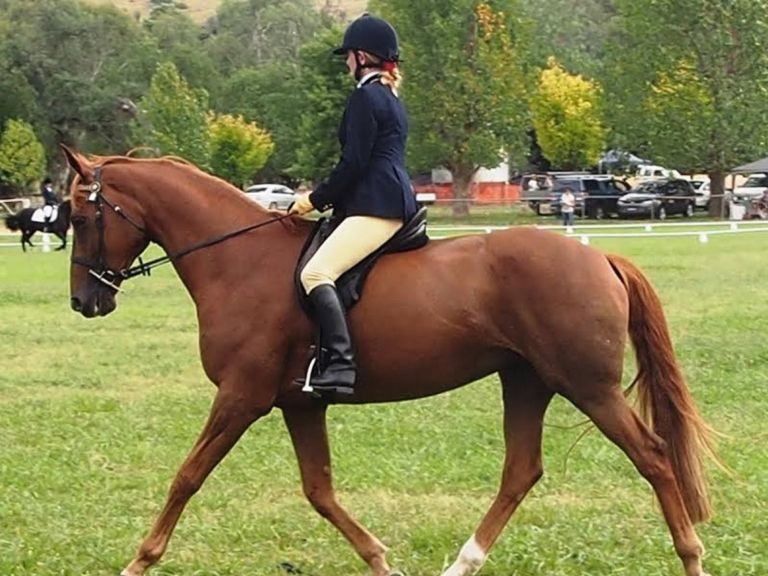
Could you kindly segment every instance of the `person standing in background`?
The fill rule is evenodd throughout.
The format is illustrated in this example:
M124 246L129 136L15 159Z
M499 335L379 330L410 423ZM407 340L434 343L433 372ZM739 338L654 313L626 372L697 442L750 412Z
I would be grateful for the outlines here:
M573 191L570 187L565 187L561 196L561 211L563 226L572 227L574 222L574 216L576 200Z

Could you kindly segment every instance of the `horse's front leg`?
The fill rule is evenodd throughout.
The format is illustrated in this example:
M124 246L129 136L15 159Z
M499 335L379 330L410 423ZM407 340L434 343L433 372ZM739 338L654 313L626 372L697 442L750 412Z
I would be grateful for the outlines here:
M142 576L148 567L156 563L165 551L169 540L179 518L188 501L200 488L206 478L242 435L252 422L269 412L272 406L271 402L260 405L244 400L242 394L232 393L237 391L222 385L215 399L207 422L193 449L179 470L173 482L165 505L150 533L142 543L133 561L122 571L121 576Z
M31 238L32 234L27 234L26 232L22 232L21 241L22 248L25 253L27 244L31 247L33 247L33 245L31 241Z
M56 233L57 237L61 240L62 244L57 248L56 247L56 251L60 251L66 249L67 243L66 231L63 233Z
M374 576L395 576L401 573L391 571L385 557L387 549L381 542L347 513L336 500L332 484L331 465L325 418L326 406L320 403L299 407L283 407L283 416L291 437L298 460L305 495L317 512L332 523L352 545L360 556L370 567Z

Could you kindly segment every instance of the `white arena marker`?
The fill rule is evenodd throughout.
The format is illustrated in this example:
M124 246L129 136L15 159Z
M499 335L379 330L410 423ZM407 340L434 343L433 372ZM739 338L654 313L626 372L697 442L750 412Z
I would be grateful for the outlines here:
M50 252L51 250L51 245L50 234L48 233L43 233L42 238L42 251L45 252Z
M574 230L572 226L567 226L566 229L566 234L573 234Z
M708 235L705 233L700 233L699 236L699 242L703 244L707 243L708 241Z
M490 234L492 231L492 229L490 228L485 228L485 232L486 234Z
M730 230L733 231L738 231L738 223L736 222L731 222L730 225Z
M582 235L580 239L580 242L584 245L589 245L590 243L589 237L586 235Z
M652 232L652 226L650 224L646 224L644 228L645 232Z

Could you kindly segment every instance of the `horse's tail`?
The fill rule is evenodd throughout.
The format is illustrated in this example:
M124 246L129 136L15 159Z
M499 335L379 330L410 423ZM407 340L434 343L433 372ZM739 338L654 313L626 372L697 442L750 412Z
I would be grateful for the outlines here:
M719 464L712 437L714 433L699 414L675 355L662 305L653 287L643 273L625 258L609 254L608 260L624 283L629 299L629 333L634 347L638 372L632 387L636 386L641 414L665 443L685 506L693 523L703 521L712 516L706 481L703 471L703 459L707 455Z
M21 219L16 215L8 215L5 220L6 227L11 231L18 231L21 227Z

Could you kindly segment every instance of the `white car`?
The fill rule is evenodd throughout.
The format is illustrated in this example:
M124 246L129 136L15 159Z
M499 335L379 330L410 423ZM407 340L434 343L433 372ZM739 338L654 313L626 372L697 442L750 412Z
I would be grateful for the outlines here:
M695 190L695 207L697 208L706 209L709 205L710 197L711 195L710 180L692 179L691 183Z
M278 209L287 210L296 198L296 194L294 190L283 185L277 184L259 184L250 186L244 192L248 197L266 208L274 210Z
M733 194L735 200L740 201L748 200L748 201L762 197L764 192L768 190L768 175L761 173L756 173L750 175L744 183L734 189Z

